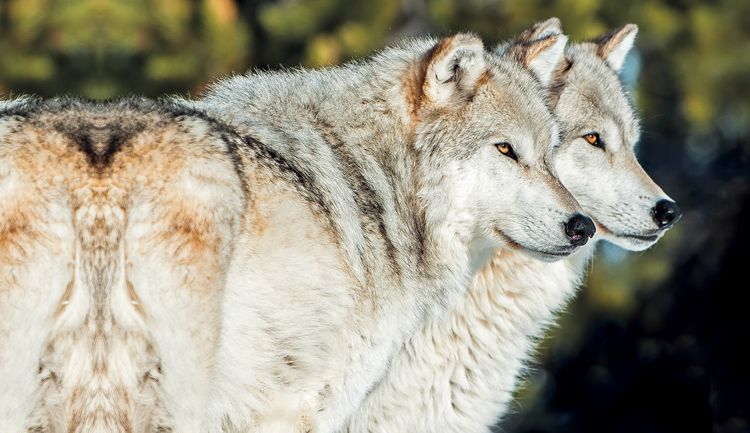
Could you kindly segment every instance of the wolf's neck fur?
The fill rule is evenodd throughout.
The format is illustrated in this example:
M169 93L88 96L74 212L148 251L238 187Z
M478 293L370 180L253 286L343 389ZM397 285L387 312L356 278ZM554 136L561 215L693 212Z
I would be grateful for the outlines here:
M475 277L467 293L444 320L434 321L409 340L404 349L394 357L386 377L361 405L346 429L347 433L409 431L486 432L505 411L536 340L574 294L595 249L593 242L565 260L552 263L541 262L519 251L501 251Z
M472 240L465 221L451 212L455 204L442 201L438 210L420 197L435 195L438 183L430 181L429 167L421 167L417 153L414 102L410 98L414 84L411 79L434 41L422 40L400 48L389 49L368 61L326 70L252 74L228 79L211 89L202 102L204 108L276 152L289 163L303 171L321 199L325 219L334 229L354 274L361 284L372 285L373 281L388 275L403 284L418 283L420 291L433 290L437 293L459 290L468 283ZM384 250L390 260L376 259ZM438 196L451 197L443 191L437 191Z

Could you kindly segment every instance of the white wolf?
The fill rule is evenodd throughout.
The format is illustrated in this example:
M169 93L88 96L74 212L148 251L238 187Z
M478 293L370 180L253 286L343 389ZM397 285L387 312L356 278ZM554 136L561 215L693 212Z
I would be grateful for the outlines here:
M567 255L593 235L593 226L547 168L546 162L557 142L558 129L546 106L543 88L524 66L546 81L560 58L567 38L557 35L527 44L514 55L520 62L490 55L475 36L460 34L440 40L419 40L381 53L369 61L326 70L255 74L231 78L215 85L198 105L246 134L245 181L251 198L228 273L211 430L327 432L339 428L383 374L392 354L427 320L451 305L466 288L473 273L486 262L497 247L512 244L548 260Z
M574 293L594 248L593 242L565 260L553 263L541 262L520 251L502 250L479 272L466 295L445 320L434 321L411 339L391 362L387 376L369 396L349 422L347 431L353 433L487 432L505 410L516 386L519 374L538 336ZM617 75L638 31L636 25L628 25L588 43L573 44L557 69L550 87L550 98L561 125L562 143L553 160L557 175L596 223L598 236L630 250L645 249L654 243L680 216L679 209L648 176L636 161L633 148L639 137L638 118ZM553 18L526 31L512 43L498 48L505 53L536 38L560 33L560 21Z

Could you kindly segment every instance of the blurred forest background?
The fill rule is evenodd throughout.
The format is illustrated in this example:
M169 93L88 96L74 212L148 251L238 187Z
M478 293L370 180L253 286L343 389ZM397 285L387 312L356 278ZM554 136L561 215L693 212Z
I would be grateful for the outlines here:
M750 340L750 288L749 279L750 217L750 0L643 0L621 1L589 0L293 0L271 1L187 0L0 0L0 97L29 93L47 96L69 93L99 100L134 93L153 97L167 93L196 94L215 78L253 68L271 69L301 65L317 67L362 57L406 36L470 30L481 35L489 46L540 20L557 15L573 40L584 40L631 21L641 26L634 51L629 57L622 77L631 88L643 118L643 134L639 150L643 166L686 211L684 219L653 250L632 255L607 244L600 249L587 284L540 347L538 362L531 370L512 413L498 425L497 431L514 433L549 432L709 432L731 433L750 432L750 356L745 346Z

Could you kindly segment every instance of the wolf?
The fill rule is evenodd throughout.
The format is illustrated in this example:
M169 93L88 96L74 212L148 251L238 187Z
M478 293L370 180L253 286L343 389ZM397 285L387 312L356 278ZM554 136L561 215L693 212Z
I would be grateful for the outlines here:
M343 430L350 433L421 432L487 432L505 411L536 340L573 295L581 280L586 266L594 251L595 242L591 242L566 259L552 263L541 262L520 250L499 249L490 263L480 270L463 298L444 320L432 321L411 339L392 360L386 377L360 406ZM647 175L635 159L634 147L639 137L638 117L618 75L637 34L637 26L630 24L588 42L572 44L558 66L548 87L549 100L561 127L561 145L551 159L555 174L597 224L597 240L607 240L629 250L640 251L652 245L681 217L680 209ZM497 47L496 52L506 54L538 38L561 33L559 19L552 18L527 30L513 41Z
M135 99L109 103L90 103L67 98L46 101L26 98L0 104L0 338L0 431L11 433L128 433L166 431L199 432L204 417L220 322L220 302L226 270L246 203L237 149L243 145L241 139L228 128L198 112L174 104Z
M567 38L558 34L524 45L513 59L493 56L476 36L459 34L441 39L419 39L386 50L366 61L324 70L248 74L219 81L194 105L235 128L247 141L244 177L251 196L227 275L214 399L210 407L210 431L325 432L337 430L382 376L393 353L431 317L438 317L465 291L471 277L500 245L513 245L546 260L561 259L591 238L595 227L548 169L545 162L557 144L558 130L538 78L548 80L563 51Z

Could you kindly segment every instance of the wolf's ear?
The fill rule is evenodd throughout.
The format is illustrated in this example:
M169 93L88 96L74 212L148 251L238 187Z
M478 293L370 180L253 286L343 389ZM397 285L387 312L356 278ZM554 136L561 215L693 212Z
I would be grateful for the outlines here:
M604 59L615 71L619 72L622 68L626 56L631 49L638 31L637 25L633 24L627 24L621 28L600 36L592 41L597 46L597 54Z
M456 34L456 35L442 39L432 49L427 60L426 75L424 81L424 92L430 100L438 104L446 104L464 99L473 93L479 79L487 70L484 47L483 43L478 37L468 34Z
M510 48L515 45L526 43L539 39L543 39L551 35L558 35L562 34L561 22L557 17L553 17L541 22L535 23L533 26L523 31L511 40L502 42L495 46L493 52L498 55L502 55Z
M518 36L514 38L514 42L527 42L539 39L543 39L552 35L559 35L563 33L562 30L561 21L556 17L552 17L544 21L536 23L531 27L521 32Z
M549 85L554 71L564 58L564 53L568 38L565 34L551 34L540 39L536 39L514 43L502 54L515 59L534 74L544 86Z

